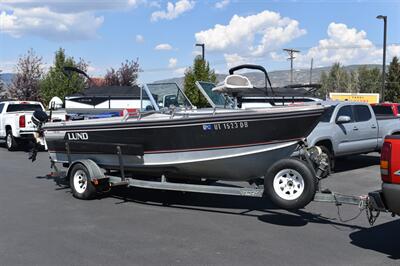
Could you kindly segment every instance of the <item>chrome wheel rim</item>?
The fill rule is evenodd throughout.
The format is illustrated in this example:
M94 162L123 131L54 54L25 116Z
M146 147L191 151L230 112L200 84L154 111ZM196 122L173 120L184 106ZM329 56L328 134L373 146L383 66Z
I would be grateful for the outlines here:
M77 170L74 175L73 177L73 181L74 187L76 191L77 192L81 194L85 192L86 191L88 179L86 173L82 170Z
M7 145L7 147L10 148L12 147L12 138L10 134L7 135L7 141L6 139Z
M273 187L276 194L280 197L285 200L294 200L300 197L304 190L304 180L300 173L292 169L283 169L276 174L273 181Z

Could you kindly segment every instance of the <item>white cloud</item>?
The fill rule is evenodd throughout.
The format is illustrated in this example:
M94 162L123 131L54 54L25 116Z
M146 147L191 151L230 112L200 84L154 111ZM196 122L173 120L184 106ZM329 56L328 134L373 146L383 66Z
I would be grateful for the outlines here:
M224 54L224 57L228 68L230 68L241 64L250 63L247 58L241 56L236 53L232 54Z
M128 0L128 5L132 7L135 7L144 2L147 2L143 0ZM112 0L111 2L113 2Z
M193 57L200 56L202 55L202 52L201 51L197 49L198 50L193 50L192 53Z
M97 72L95 71L99 71L98 70L96 67L89 65L87 69L87 72L92 75L93 74Z
M15 72L15 67L17 63L16 61L7 61L1 60L0 63L0 71L1 69L3 74L6 73L11 73Z
M305 34L306 30L300 28L298 21L282 16L278 13L266 10L257 14L244 17L234 15L227 25L216 24L213 28L199 32L195 34L196 41L200 43L205 43L207 51L211 52L215 51L228 53L228 56L224 56L227 61L227 65L232 63L227 60L234 58L234 55L240 55L242 58L247 57L258 57L267 55L270 52Z
M143 43L144 41L144 37L142 35L138 34L137 34L135 38L136 42L139 43Z
M101 17L97 17L92 14L87 12L72 14L66 14L56 13L50 10L46 7L39 7L41 8L19 9L14 9L10 14L3 10L0 14L0 32L6 33L14 37L20 37L24 35L33 35L42 37L51 40L71 40L95 38L96 36L96 31L102 24L105 18Z
M177 64L178 60L175 58L171 58L169 59L168 68L175 68Z
M194 1L186 0L179 0L174 4L170 2L167 3L167 10L165 11L156 11L151 14L151 21L155 22L162 19L171 20L176 18L182 14L194 8L195 4L195 2Z
M400 45L396 45L392 44L394 45L389 45L387 49L388 55L389 60L391 60L392 57L396 56L400 58Z
M220 1L215 4L215 8L221 9L227 6L230 2L230 0L224 0Z
M154 8L161 8L161 6L159 2L157 1L152 1L148 3L148 6Z
M169 44L165 43L163 44L159 44L153 49L158 50L172 50L172 46Z
M46 7L50 10L54 12L61 13L80 13L88 11L110 10L121 9L134 8L138 6L139 4L146 3L146 0L115 0L111 1L103 0L74 0L72 1L60 0L2 0L0 6L1 7L6 8L4 7L15 9L13 8L28 9L39 7Z
M184 75L184 74L186 70L186 68L184 67L180 67L182 68L178 68L174 70L174 72L176 75L180 75L180 76Z
M95 15L96 11L123 9L127 9L136 7L140 4L146 2L146 0L116 0L112 1L96 0L92 1L82 0L67 1L63 0L1 0L0 5L0 32L8 34L14 37L20 37L26 35L32 35L51 40L61 40L65 41L87 39L98 37L96 33L98 29L103 23L104 17Z
M350 28L345 24L331 22L328 27L327 32L328 37L319 41L317 46L310 48L307 52L298 54L295 62L299 66L308 66L312 57L317 65L326 66L336 62L339 62L345 65L354 64L368 64L381 63L382 59L382 48L378 47L369 40L365 31L354 28ZM390 60L395 55L400 56L400 45L389 45L387 48L387 59Z

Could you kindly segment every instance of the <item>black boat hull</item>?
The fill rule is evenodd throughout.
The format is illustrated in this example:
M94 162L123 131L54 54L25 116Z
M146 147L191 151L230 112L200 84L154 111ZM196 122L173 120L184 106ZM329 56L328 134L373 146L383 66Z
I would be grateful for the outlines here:
M286 113L258 112L242 112L209 116L191 117L182 116L181 118L136 120L131 122L115 122L83 124L78 123L50 125L45 128L46 141L51 158L56 162L65 162L86 159L91 159L104 168L109 169L119 169L119 162L116 147L120 146L123 156L124 167L128 170L138 174L144 173L159 176L163 174L176 177L204 178L220 180L247 180L262 176L275 161L288 157L296 148L298 142L306 137L317 124L324 108L315 108L310 110L291 111ZM66 151L68 145L69 157Z

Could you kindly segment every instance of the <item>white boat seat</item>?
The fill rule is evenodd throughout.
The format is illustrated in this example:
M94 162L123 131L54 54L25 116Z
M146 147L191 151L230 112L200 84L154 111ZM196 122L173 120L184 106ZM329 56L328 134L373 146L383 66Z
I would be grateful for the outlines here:
M249 89L253 89L254 88L248 78L242 75L238 75L234 74L232 75L228 75L223 82L219 84L214 88L212 90L213 92L222 93L230 95L235 95L247 92Z

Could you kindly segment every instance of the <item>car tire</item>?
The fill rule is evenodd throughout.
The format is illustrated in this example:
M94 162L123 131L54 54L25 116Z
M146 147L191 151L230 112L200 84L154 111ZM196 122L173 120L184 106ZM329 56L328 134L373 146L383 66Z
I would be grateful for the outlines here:
M269 197L274 204L280 208L290 210L303 208L312 201L315 195L317 187L317 179L305 162L294 158L284 159L280 160L270 167L264 179L264 195Z
M13 151L17 150L18 146L18 144L14 136L13 135L11 130L8 130L6 133L6 146L9 151Z
M71 186L72 193L74 197L79 199L86 200L93 199L97 195L97 191L94 185L92 184L91 179L89 172L85 166L79 163L73 166L69 174L70 188Z
M332 149L330 149L325 146L322 145L317 147L321 148L322 152L325 153L328 157L328 163L330 168L329 169L329 173L334 171L335 165L335 158L331 150Z

